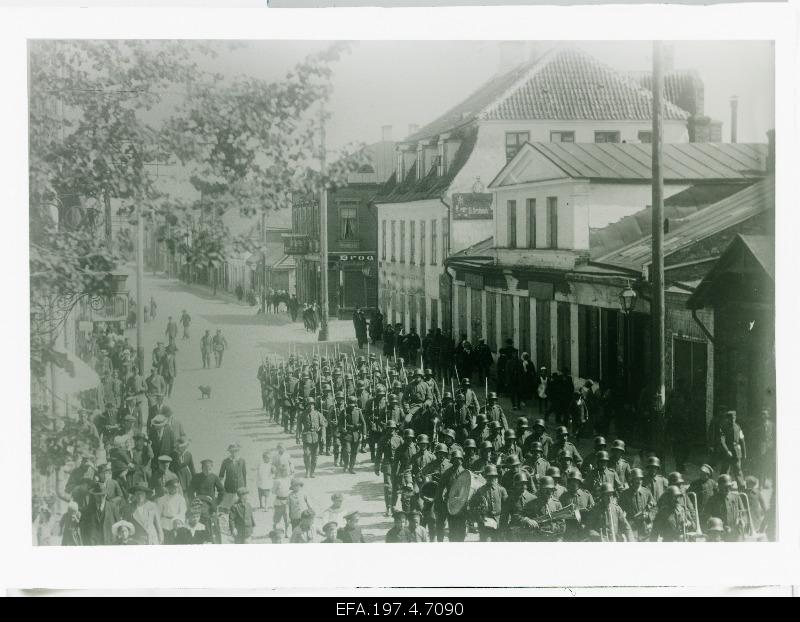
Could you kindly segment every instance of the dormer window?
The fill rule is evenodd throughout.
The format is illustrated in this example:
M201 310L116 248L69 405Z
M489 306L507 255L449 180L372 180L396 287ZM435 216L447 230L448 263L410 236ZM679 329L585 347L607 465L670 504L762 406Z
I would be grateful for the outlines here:
M510 161L517 153L525 143L529 141L529 137L530 135L528 131L522 132L506 132L505 145L507 161Z

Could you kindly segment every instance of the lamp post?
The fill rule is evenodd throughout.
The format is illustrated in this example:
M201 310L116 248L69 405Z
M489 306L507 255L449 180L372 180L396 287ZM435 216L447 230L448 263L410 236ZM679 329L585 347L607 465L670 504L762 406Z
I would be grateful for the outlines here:
M325 113L323 105L320 112L321 134L320 163L321 180L319 205L320 239L319 249L320 283L320 327L318 341L328 341L328 257L327 192L325 178L327 173L326 160L326 146Z
M638 297L637 293L631 286L629 280L624 290L620 292L619 297L621 310L624 316L625 346L625 383L626 389L629 393L631 389L632 353L633 349L632 340L631 320L630 315L634 311Z

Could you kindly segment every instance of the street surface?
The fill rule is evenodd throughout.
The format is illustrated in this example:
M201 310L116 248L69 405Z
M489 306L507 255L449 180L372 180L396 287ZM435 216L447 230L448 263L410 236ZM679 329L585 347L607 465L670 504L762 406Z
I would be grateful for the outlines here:
M144 325L145 373L149 372L149 359L157 341L167 342L165 331L169 315L177 320L184 308L192 317L189 341L181 341L182 327L179 332L177 360L178 372L172 396L164 403L170 405L191 439L190 451L198 470L201 459L212 458L218 470L230 444L238 441L248 468L247 478L251 504L255 510L256 526L253 543L269 542L267 535L272 528L272 510L258 511L256 472L264 451L272 451L282 442L293 458L296 474L304 483L304 489L318 515L331 505L331 495L339 491L344 497L344 510L358 510L366 541L383 541L386 532L392 525L392 519L384 516L383 485L381 476L375 476L368 452L359 454L355 475L343 473L340 468L333 469L333 456L319 456L315 479L303 479L302 448L295 443L294 435L285 434L280 426L268 422L261 407L260 388L255 374L263 357L287 357L296 350L300 356L310 355L313 348L320 347L315 334L306 332L301 321L292 323L288 314L257 316L257 308L212 295L209 290L164 277L147 275L144 280L145 301L153 296L157 303L157 317ZM222 367L203 369L200 351L200 338L207 328L212 334L220 328L228 343ZM338 342L348 353L354 344L352 322L333 320L330 324L328 348ZM199 385L212 387L212 399L201 399ZM135 344L135 329L126 331L130 342Z

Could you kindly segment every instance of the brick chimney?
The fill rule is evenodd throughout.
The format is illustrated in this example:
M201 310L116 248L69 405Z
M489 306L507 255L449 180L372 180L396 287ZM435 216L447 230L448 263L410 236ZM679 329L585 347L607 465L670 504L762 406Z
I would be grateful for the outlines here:
M730 98L731 118L730 143L737 143L738 129L738 97L734 95Z
M381 137L382 142L392 142L392 125L384 125L381 129L382 139Z

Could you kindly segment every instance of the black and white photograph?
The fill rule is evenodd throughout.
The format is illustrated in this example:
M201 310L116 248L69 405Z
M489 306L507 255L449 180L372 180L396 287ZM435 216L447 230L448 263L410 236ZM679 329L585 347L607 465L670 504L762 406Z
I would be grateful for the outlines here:
M389 41L36 39L28 41L31 502L31 535L36 547L334 543L589 543L764 542L777 540L775 314L775 141L775 77L772 41Z

